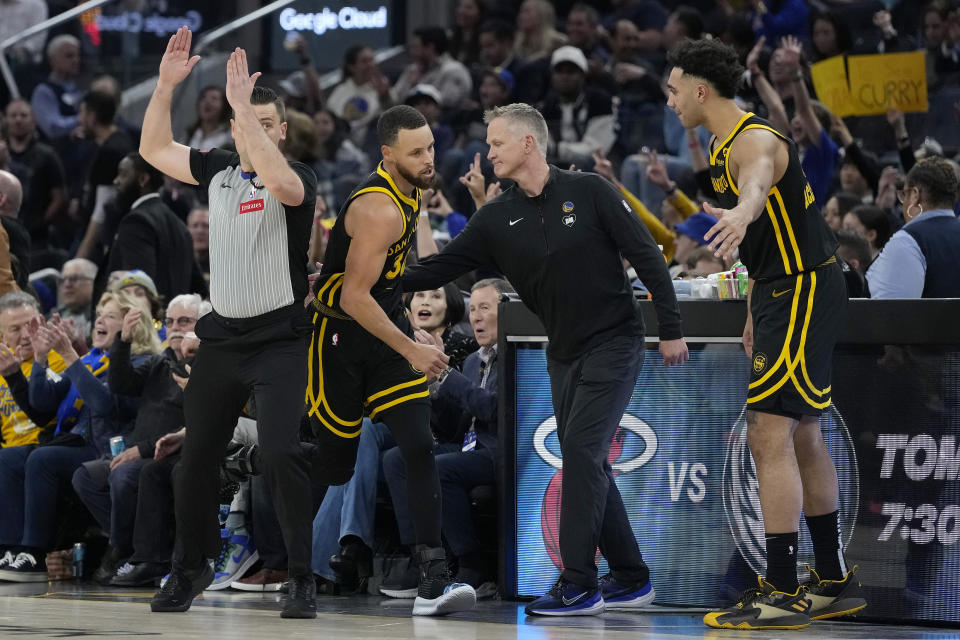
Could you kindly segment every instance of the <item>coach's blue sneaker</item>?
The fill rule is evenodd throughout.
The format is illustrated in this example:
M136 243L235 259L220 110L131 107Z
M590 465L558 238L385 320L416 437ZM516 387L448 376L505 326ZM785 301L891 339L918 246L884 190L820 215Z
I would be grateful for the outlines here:
M621 610L629 610L642 608L652 603L655 597L655 592L649 580L641 584L632 583L628 584L621 583L614 579L612 574L607 574L599 580L601 594L606 609Z
M587 615L597 615L603 612L606 607L599 588L585 589L566 581L561 576L547 594L539 598L525 607L525 614L532 615L568 616Z

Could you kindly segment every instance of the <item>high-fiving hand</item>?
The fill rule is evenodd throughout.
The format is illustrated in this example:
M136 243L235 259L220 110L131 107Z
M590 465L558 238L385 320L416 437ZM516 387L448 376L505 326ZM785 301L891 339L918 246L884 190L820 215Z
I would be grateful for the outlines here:
M727 260L731 260L734 252L743 240L745 236L747 227L750 221L749 217L742 213L737 209L723 209L711 206L709 203L703 202L703 211L718 218L718 222L704 235L710 249L714 251L715 257L721 257Z
M184 25L171 37L160 63L158 83L175 86L184 80L201 58L197 54L191 58L189 54L192 40L192 31Z

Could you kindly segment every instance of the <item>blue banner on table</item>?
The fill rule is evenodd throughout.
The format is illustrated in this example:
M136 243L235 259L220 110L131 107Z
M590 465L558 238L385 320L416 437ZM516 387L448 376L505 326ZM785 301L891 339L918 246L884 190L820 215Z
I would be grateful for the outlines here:
M857 564L870 606L863 615L960 621L960 514L957 509L960 462L956 433L960 430L960 354L942 349L876 348L839 349L835 361L834 404L821 420L821 428L838 472L841 491L841 526L849 561ZM739 344L693 345L690 363L666 370L654 348L650 351L609 456L640 547L651 569L659 602L709 606L728 602L765 570L763 531L753 461L746 446L744 410L749 364ZM516 556L507 560L516 564L517 595L531 596L543 594L555 580L561 566L558 543L561 461L542 343L522 343L516 351ZM801 526L800 566L814 562L806 526Z

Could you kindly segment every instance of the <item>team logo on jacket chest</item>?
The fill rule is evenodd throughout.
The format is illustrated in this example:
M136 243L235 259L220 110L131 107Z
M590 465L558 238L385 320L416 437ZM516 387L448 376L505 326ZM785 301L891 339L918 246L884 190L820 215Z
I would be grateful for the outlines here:
M562 204L562 210L565 215L561 219L564 225L568 227L572 227L576 220L576 216L573 212L574 208L573 202L567 201Z

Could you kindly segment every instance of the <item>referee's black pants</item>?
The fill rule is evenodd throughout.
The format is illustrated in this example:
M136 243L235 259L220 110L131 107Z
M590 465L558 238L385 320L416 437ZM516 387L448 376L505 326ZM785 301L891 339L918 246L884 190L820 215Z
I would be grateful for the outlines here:
M308 464L299 439L300 421L305 405L308 336L311 327L303 309L290 307L249 319L227 319L211 313L199 320L196 331L201 341L183 399L187 430L179 470L174 479L175 509L177 528L173 562L176 567L194 571L202 562L217 555L220 543L217 510L219 467L243 407L253 393L256 409L258 442L266 476L287 550L290 577L311 576L312 499Z
M607 459L613 437L631 397L644 357L644 340L642 336L619 336L591 349L573 361L560 361L548 356L548 368L563 462L559 539L560 551L564 566L562 578L584 588L593 589L597 584L596 548L600 548L618 582L629 584L647 581L648 574Z

